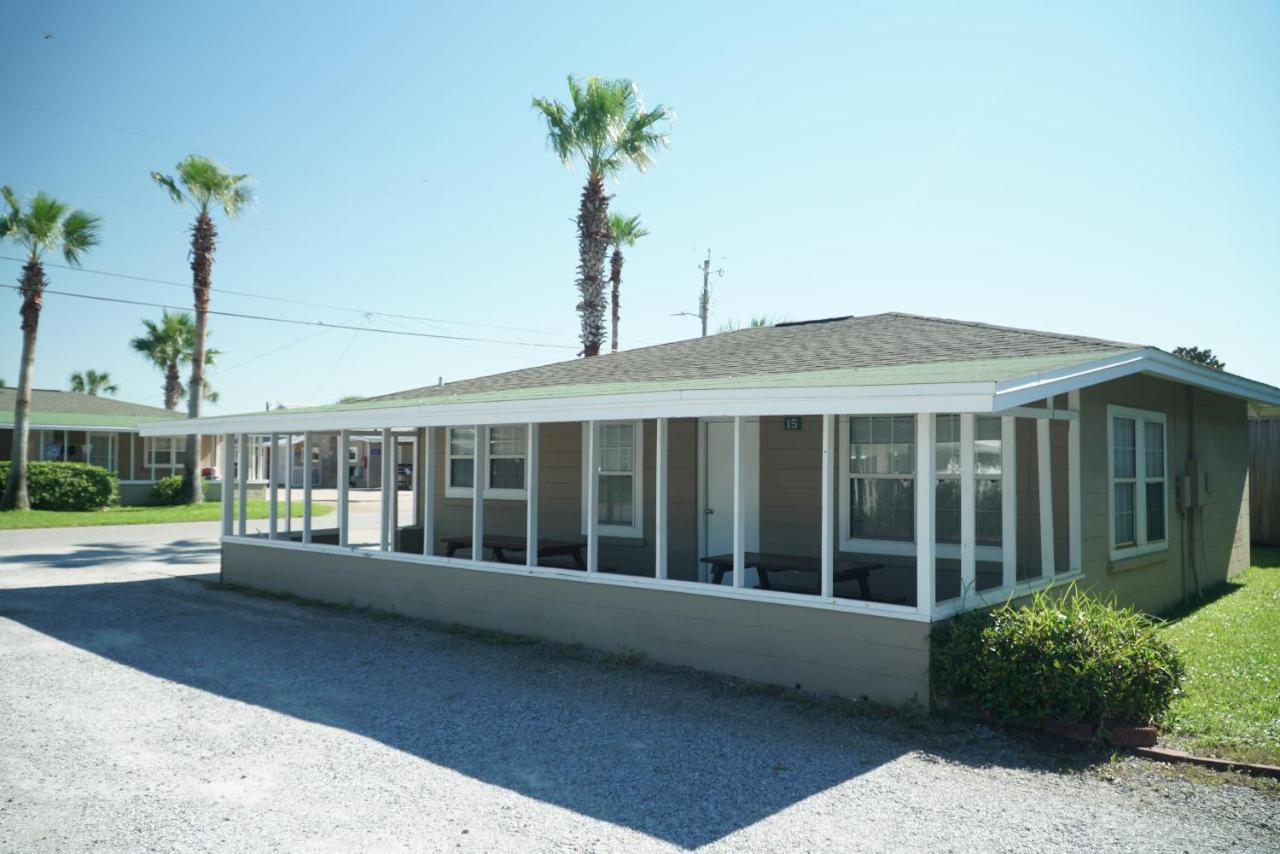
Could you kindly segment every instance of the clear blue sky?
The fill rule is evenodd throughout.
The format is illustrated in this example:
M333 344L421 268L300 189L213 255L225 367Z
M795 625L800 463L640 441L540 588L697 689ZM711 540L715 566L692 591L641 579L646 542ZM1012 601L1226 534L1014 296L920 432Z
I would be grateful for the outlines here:
M564 345L562 350L327 331L300 343L307 328L215 318L212 343L224 352L219 412L259 409L265 402L330 403L342 394L383 392L571 357L576 346L574 213L583 176L558 165L528 104L532 95L564 96L566 73L632 77L648 101L676 109L670 148L648 174L629 174L613 188L615 210L640 213L652 233L630 253L624 284L622 340L625 347L696 335L696 320L669 316L695 307L701 257L709 246L725 277L716 280L712 325L761 313L793 319L896 310L1101 336L1170 348L1183 343L1212 347L1237 373L1280 384L1276 345L1280 249L1280 4L849 5L556 4L541 11L504 4L226 3L222 4L18 2L7 7L0 45L9 72L0 100L0 181L27 195L41 188L106 217L103 245L84 260L92 268L187 283L187 211L171 204L147 177L195 150L256 176L260 202L237 223L221 224L214 286L309 302L297 305L216 294L215 309ZM36 386L63 388L72 369L109 369L124 399L160 403L160 375L126 348L146 310L49 296L41 324ZM51 269L52 288L190 306L190 290ZM19 342L16 294L0 292L0 377L16 382ZM360 317L360 312L395 312L513 329ZM0 280L15 283L19 265L0 260Z

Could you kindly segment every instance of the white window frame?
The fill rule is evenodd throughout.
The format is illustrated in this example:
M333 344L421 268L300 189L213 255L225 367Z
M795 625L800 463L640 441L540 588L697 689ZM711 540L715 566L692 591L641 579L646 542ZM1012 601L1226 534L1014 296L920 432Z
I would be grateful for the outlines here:
M184 466L184 461L178 461L176 456L179 451L183 452L185 461L185 437L180 437L160 436L162 437L144 437L144 466L150 473L154 472L156 480L169 476L182 473ZM156 462L156 451L165 451L167 462ZM164 448L160 447L160 443L165 443Z
M840 487L837 491L840 521L840 551L893 556L916 556L916 532L913 520L913 535L911 540L852 538L850 530L850 466L849 459L850 419L862 415L840 415L839 420L839 459ZM987 562L1001 562L1003 558L1003 541L1001 545L975 544L976 560ZM961 559L961 545L955 542L934 542L934 556L949 559ZM915 469L909 474L858 475L866 478L912 479L915 491L920 487ZM917 425L921 417L934 418L934 433L937 434L937 416L956 413L914 413ZM933 486L936 503L936 481L953 478L958 480L960 475L937 474ZM1003 473L999 476L984 475L974 478L1001 481L1003 490ZM888 415L914 415L911 413L882 413ZM917 433L913 427L913 445ZM1002 541L1006 535L1002 527ZM918 452L913 452L913 460Z
M977 560L987 562L998 562L1002 561L1004 532L1002 519L1001 544L977 542L975 525L975 552ZM957 420L957 431L959 428L960 413L934 413L935 455L935 477L937 481L950 481L961 482L962 472L944 472L936 468L937 446L943 443L938 439L939 431L939 418L945 416L955 416ZM960 544L959 540L945 541L939 539L936 544L937 554L945 558L960 558ZM975 504L977 499L976 482L983 481L998 483L1003 491L1003 453L1001 454L1002 468L999 474L977 474L975 465ZM974 443L975 457L978 440L976 436L977 420L983 418L993 420L999 429L1001 425L1000 415L975 415ZM935 503L935 525L938 511ZM937 499L935 482L935 502ZM1003 435L1000 441L1003 445Z
M1111 561L1165 551L1169 549L1169 507L1170 503L1169 440L1167 418L1164 413L1108 404L1107 411L1107 457L1108 491L1107 495L1108 541ZM1135 423L1135 459L1134 486L1135 544L1118 546L1116 542L1115 517L1115 487L1114 420L1118 417L1132 419ZM1161 481L1164 485L1164 540L1152 542L1147 541L1147 511L1146 490L1147 484ZM1146 423L1159 423L1163 432L1163 477L1146 477Z
M473 465L473 477L484 477L484 498L498 500L527 500L530 474L527 455L527 432L522 443L522 452L517 455L497 455L496 458L513 459L518 458L524 460L524 489L493 488L489 485L491 472L488 465L488 460L495 458L491 451L491 427L514 427L527 431L527 425L522 424L485 425L481 427L482 435L476 440L485 442L485 471L481 472ZM452 469L450 462L455 459L474 459L474 455L457 455L452 453L452 433L456 430L472 430L471 425L459 425L445 428L445 497L471 499L474 495L473 486L455 486L449 482Z
M634 515L632 525L619 525L597 524L597 535L603 537L642 538L644 531L643 479L644 465L644 422L639 420L594 421L597 431L602 431L606 425L631 425L634 439L632 482ZM588 507L586 501L590 471L590 463L585 452L588 439L589 422L582 422L582 476L581 527L583 535L587 535L588 521ZM597 472L597 477L610 474ZM599 446L599 432L597 436L597 449ZM598 487L594 494L601 495Z
M840 486L838 490L840 522L840 551L893 555L914 555L916 551L915 542L915 520L913 515L912 538L907 540L889 539L855 538L851 535L850 515L851 501L850 440L851 417L865 417L858 415L842 415L837 417L839 422L839 444ZM918 487L916 472L914 468L910 473L888 473L857 476L868 479L880 479L909 480L913 481L913 490ZM882 413L889 416L898 415L913 416L912 445L916 440L915 424L922 415L932 417L929 413L920 414L906 413ZM915 499L912 503L914 515Z
M92 462L93 448L98 445L99 441L104 442L107 449L106 456L106 470L115 474L117 470L117 434L112 432L102 432L86 431L85 454L86 462Z

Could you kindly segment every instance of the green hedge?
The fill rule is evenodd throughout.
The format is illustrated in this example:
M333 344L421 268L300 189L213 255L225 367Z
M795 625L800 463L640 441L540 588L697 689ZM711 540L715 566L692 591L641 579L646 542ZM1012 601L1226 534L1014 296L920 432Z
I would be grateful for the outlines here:
M1006 605L992 610L966 613L934 628L931 637L934 685L939 694L1003 720L1029 723L1056 720L1102 725L1143 726L1159 722L1180 688L1185 669L1176 651L1157 634L1155 621L1130 609L1120 609L1073 588L1037 593L1025 607Z
M155 504L162 505L176 505L186 503L186 495L183 489L183 475L171 475L157 481L152 487L152 497Z
M31 509L38 510L73 511L96 510L117 504L119 500L119 489L117 477L103 468L83 463L47 461L34 461L27 464L29 494ZM11 463L0 461L0 490L7 481Z

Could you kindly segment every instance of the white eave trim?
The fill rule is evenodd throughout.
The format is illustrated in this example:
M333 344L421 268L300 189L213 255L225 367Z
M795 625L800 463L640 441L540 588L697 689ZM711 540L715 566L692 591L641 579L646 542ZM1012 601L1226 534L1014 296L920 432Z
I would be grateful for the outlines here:
M1003 381L996 383L993 410L999 412L1056 395L1139 373L1168 379L1264 405L1280 405L1280 389L1232 374L1198 365L1159 350L1148 348L1075 365L1070 367Z
M439 426L466 424L542 423L596 420L636 420L663 417L730 417L735 416L947 412L991 412L995 384L991 382L868 386L730 389L706 389L475 402L401 405L382 408L335 409L310 412L275 412L193 419L179 423L154 423L141 425L141 434L147 436L198 432L214 434L400 427Z
M39 430L102 433L138 433L141 425L133 427L81 425L47 424L33 424L29 424L29 431L34 432ZM12 430L14 426L12 422L0 422L0 429Z

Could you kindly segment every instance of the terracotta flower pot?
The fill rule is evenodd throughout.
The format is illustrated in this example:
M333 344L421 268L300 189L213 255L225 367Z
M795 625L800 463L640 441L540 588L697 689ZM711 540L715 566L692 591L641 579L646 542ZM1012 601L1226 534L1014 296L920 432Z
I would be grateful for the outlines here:
M1157 742L1157 732L1155 727L1149 726L1112 726L1107 732L1107 737L1110 743L1116 746L1131 747L1148 747L1155 746Z
M1055 720L1046 720L1042 726L1043 731L1049 734L1068 739L1083 742L1088 742L1093 740L1097 728L1092 724Z

